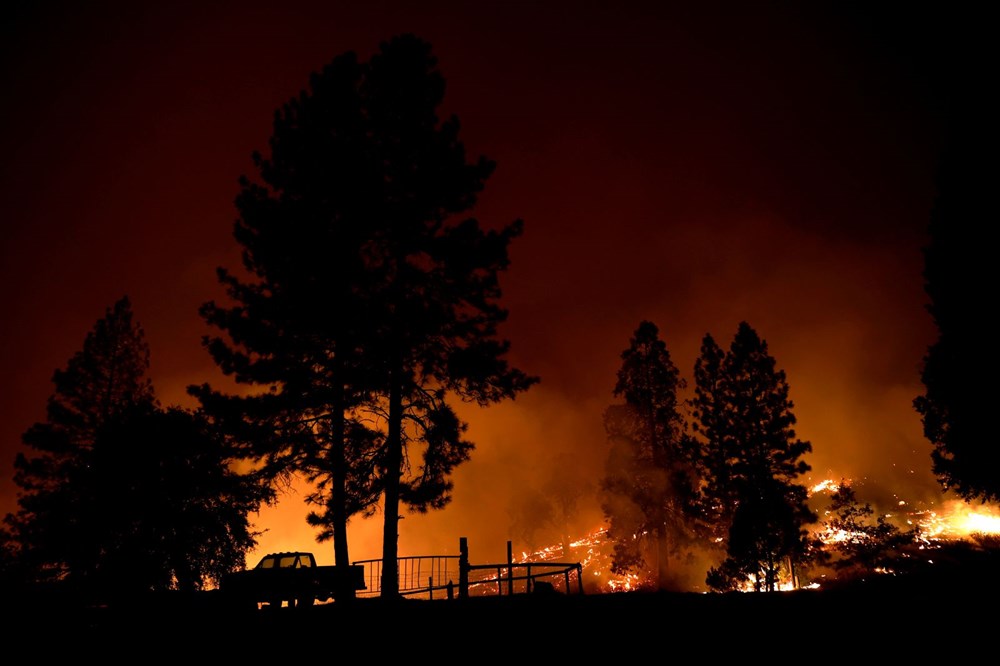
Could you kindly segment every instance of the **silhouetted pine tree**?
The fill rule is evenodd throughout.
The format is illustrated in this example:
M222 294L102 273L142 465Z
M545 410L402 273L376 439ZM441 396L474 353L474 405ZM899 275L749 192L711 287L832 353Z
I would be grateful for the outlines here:
M747 322L741 322L728 352L719 364L718 349L706 340L696 374L704 392L696 396L697 431L702 434L704 474L703 506L731 508L715 512L719 519L729 519L725 543L727 558L719 567L709 571L708 584L722 590L751 579L757 588L770 591L777 588L780 569L789 567L793 576L808 552L809 542L805 526L818 520L807 505L808 490L796 480L810 468L801 458L811 450L811 444L797 438L793 427L796 422L784 371L778 370L765 342Z
M459 217L471 210L496 164L483 157L468 162L455 116L440 121L436 112L443 100L445 83L429 44L409 34L386 41L372 59L367 84L367 107L385 184L382 196L384 225L372 247L377 284L374 294L383 327L379 347L387 374L382 391L388 403L385 471L382 595L393 596L399 583L396 572L399 502L419 511L442 507L450 498L452 468L467 459L473 445L463 437L466 428L446 401L450 395L485 405L514 397L538 380L509 365L505 358L510 345L496 334L508 311L500 306L499 274L509 266L508 245L524 228L520 219L496 231L483 229L475 218ZM412 471L406 454L408 442L424 443L421 465Z
M996 392L969 378L971 369L983 377L994 378L999 370L996 355L983 352L983 333L993 328L991 308L977 303L977 294L992 282L993 260L987 256L993 245L982 235L997 213L995 152L990 152L985 136L968 136L964 132L965 143L958 142L945 159L937 176L938 192L931 214L928 243L924 251L924 286L930 301L927 306L939 335L926 352L920 376L925 390L913 403L921 417L924 435L932 445L932 470L945 490L954 492L965 501L1000 501L1000 446L995 445L995 420L993 414Z
M171 589L197 590L243 564L246 552L255 545L255 534L249 530L247 514L258 509L270 491L230 469L232 456L195 415L177 409L161 410L147 374L150 353L141 328L134 320L129 301L124 297L108 310L87 335L82 348L54 376L55 390L48 402L48 419L29 428L23 441L33 451L17 455L15 481L20 486L19 511L6 517L23 571L35 581L62 581L89 595L114 595Z
M604 496L602 507L609 524L607 537L613 541L612 570L621 573L649 568L654 575L658 588L670 587L670 555L678 551L689 531L688 523L695 498L695 457L677 394L685 385L656 326L643 320L634 333L628 348L622 352L614 395L625 401L607 409L603 418L611 447L601 485ZM656 560L647 565L647 556Z
M86 335L82 349L70 358L65 368L56 370L53 375L54 391L48 399L45 421L34 424L22 435L22 441L30 450L16 455L14 483L19 487L19 510L6 518L26 564L38 579L81 581L96 572L102 547L101 537L94 529L98 517L87 513L88 495L94 491L83 478L87 473L100 432L116 419L136 408L153 406L156 400L148 377L149 351L142 328L134 321L129 297L123 297L114 304Z
M724 549L736 504L736 489L732 478L729 462L737 453L731 450L737 443L728 435L727 403L723 394L724 388L722 373L725 353L709 333L703 337L699 356L696 360L694 370L694 396L690 403L692 410L692 429L699 439L699 465L708 469L699 474L703 485L699 493L701 504L697 524L710 547L720 547Z
M449 400L457 397L484 405L515 396L537 381L506 364L507 343L496 335L508 312L499 306L499 273L508 266L507 247L523 230L520 220L497 231L485 231L474 218L455 219L472 208L495 164L484 158L467 162L455 117L440 121L435 113L444 96L444 81L428 44L409 34L386 41L368 63L360 63L353 53L344 54L311 78L309 89L287 104L276 117L270 158L255 156L262 182L254 185L244 178L236 236L244 248L244 264L251 282L220 272L235 307L204 306L205 318L230 336L206 341L218 365L239 382L268 389L249 396L225 395L206 386L191 389L214 416L274 473L304 472L330 489L312 498L326 509L310 517L311 523L330 528L319 537L333 536L337 563L347 563L346 521L356 511L372 512L380 495L384 512L383 595L394 596L398 590L396 567L400 502L419 512L444 506L450 499L453 467L467 460L473 447ZM419 448L420 462L410 461L407 451Z
M314 486L305 500L317 509L310 511L309 522L322 528L317 540L333 539L336 565L350 565L346 526L351 515L373 509L380 493L375 474L381 437L356 410L373 392L384 372L368 347L378 333L363 297L374 220L380 219L381 167L366 138L367 129L361 89L367 67L347 52L310 77L309 87L275 113L269 155L252 154L259 178L241 177L234 236L243 248L243 274L219 267L218 274L231 303L206 302L200 310L206 321L226 335L205 338L204 345L224 373L250 389L226 392L206 384L188 388L217 426L265 475L283 480L300 473Z

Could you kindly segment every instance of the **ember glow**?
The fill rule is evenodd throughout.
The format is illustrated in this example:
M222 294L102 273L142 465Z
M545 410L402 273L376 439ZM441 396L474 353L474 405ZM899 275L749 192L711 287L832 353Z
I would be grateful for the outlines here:
M829 479L820 482L812 486L810 490L810 495L815 495L821 493L835 493L839 488L839 484Z
M580 562L583 572L585 590L596 592L625 592L639 589L644 580L637 574L616 574L611 571L610 545L606 535L607 529L601 526L569 543L570 553L564 554L562 545L549 546L530 553L523 552L518 562Z
M1000 535L1000 507L983 504L970 504L956 500L947 501L940 509L913 509L907 501L899 500L894 512L875 513L904 529L917 528L914 545L922 549L933 549L947 542L969 540L976 535ZM582 566L585 589L590 592L603 593L635 591L646 587L651 583L638 573L618 574L612 572L611 546L605 526L599 526L569 543L569 553L565 553L562 545L552 545L530 552L524 551L516 562L579 562ZM843 531L826 530L817 525L814 532L824 544L832 544L855 536ZM841 484L829 479L811 485L810 496L818 496L835 493ZM780 591L821 588L821 581L801 581L797 587L791 580L781 580L778 587ZM755 590L751 579L741 590L748 592ZM880 568L875 573L890 575L896 573L890 569ZM929 556L927 562L933 564L933 558Z

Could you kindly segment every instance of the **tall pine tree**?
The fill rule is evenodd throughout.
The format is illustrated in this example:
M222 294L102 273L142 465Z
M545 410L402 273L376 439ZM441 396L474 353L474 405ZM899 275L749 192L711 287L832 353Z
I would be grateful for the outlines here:
M485 230L474 217L463 217L473 208L496 164L484 157L469 161L459 135L459 121L454 115L441 121L436 114L444 96L445 82L429 44L410 34L384 42L379 53L373 56L365 89L374 146L383 167L381 201L384 221L371 246L376 287L372 294L380 315L381 333L377 347L387 373L382 392L387 402L386 445L383 461L384 507L382 594L393 597L399 588L396 566L400 503L418 511L441 507L450 500L452 468L468 459L473 444L463 438L467 428L447 402L451 396L483 406L514 397L538 380L507 364L508 342L497 335L508 314L500 304L499 274L509 266L508 245L523 232L520 219L497 230ZM422 446L421 465L412 468L408 451Z
M699 495L701 503L697 525L705 535L710 546L725 545L736 504L735 485L732 480L729 462L736 453L730 449L735 443L732 437L727 436L727 406L723 393L724 389L722 373L726 354L710 333L703 337L699 354L694 367L694 397L690 402L692 409L692 419L691 426L699 441L699 464L704 470L700 475L701 489Z
M358 409L370 398L384 372L370 347L378 331L364 298L374 220L380 220L381 166L368 141L362 87L367 67L347 52L310 77L308 88L282 106L275 114L269 154L253 153L258 178L241 177L233 236L242 247L242 272L220 267L217 274L229 297L229 303L206 302L200 310L205 320L222 334L206 337L203 343L222 371L247 389L228 393L206 384L189 387L211 419L261 472L275 480L302 474L311 484L309 522L319 528L318 541L332 540L336 565L350 565L346 526L352 514L374 511L380 491L375 472L382 438Z
M508 244L522 232L520 220L494 231L467 216L495 165L485 158L468 161L456 118L438 119L445 85L429 44L409 34L388 40L366 64L346 53L311 78L310 86L276 115L270 157L256 156L261 182L243 181L236 235L243 247L248 281L223 270L220 274L235 305L227 308L210 302L203 310L207 320L229 335L206 341L219 366L238 381L259 388L250 395L226 395L207 386L192 389L220 422L274 473L305 472L329 486L313 499L327 509L310 517L311 523L329 528L320 537L333 536L337 564L347 564L346 523L353 512L372 512L379 497L384 514L382 594L397 595L397 540L401 504L419 512L442 507L450 500L452 469L468 459L473 447L452 403L457 398L484 405L513 397L537 381L507 364L508 343L497 334L508 313L500 305L499 274L508 267Z
M805 526L818 520L808 507L808 489L797 480L810 469L802 457L811 451L811 443L798 439L794 429L796 421L784 371L779 369L765 342L747 322L741 322L726 355L720 359L718 346L707 336L696 369L697 388L694 403L697 430L701 436L705 482L702 486L703 506L711 507L725 532L726 559L709 573L707 580L711 587L725 590L751 581L756 589L772 591L778 588L780 571L786 570L793 580L807 553L809 542Z
M623 351L614 392L624 402L609 407L604 415L605 428L612 446L601 485L604 495L603 509L609 524L608 537L613 543L612 570L618 573L648 570L660 590L671 586L670 556L678 551L689 533L689 520L693 506L696 468L694 455L678 395L685 385L656 326L648 321L642 321L634 332L628 348Z
M842 482L831 496L823 523L826 563L834 569L842 579L862 578L876 574L880 570L897 570L910 556L908 549L916 547L921 530L918 525L904 530L892 523L886 515L876 515L870 503L861 504L854 489L846 482Z

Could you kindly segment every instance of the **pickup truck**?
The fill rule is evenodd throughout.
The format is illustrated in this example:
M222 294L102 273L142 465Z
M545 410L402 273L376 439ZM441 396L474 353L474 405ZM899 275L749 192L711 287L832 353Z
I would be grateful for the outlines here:
M268 608L276 609L285 604L289 607L311 606L315 603L355 596L356 591L367 589L363 565L331 566L318 566L313 554L308 552L279 552L265 555L255 567L231 573L221 579L219 590L231 602L241 607Z

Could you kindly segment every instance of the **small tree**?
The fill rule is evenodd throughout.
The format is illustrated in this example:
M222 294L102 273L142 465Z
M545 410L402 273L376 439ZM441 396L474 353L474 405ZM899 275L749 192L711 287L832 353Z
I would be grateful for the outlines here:
M575 521L582 499L593 494L593 483L582 476L582 471L572 454L564 452L552 457L548 472L542 478L540 486L524 488L516 494L508 509L512 528L531 550L537 550L538 544L537 533L554 534L562 549L562 556L568 561L571 556L571 530L576 527Z
M525 543L530 551L536 551L540 546L538 534L552 527L556 523L555 508L553 504L547 496L536 488L522 488L513 497L507 508L511 529L518 538Z
M828 513L829 518L823 522L822 534L828 552L831 556L829 564L844 577L852 578L872 574L879 570L890 570L900 562L901 554L919 538L920 530L918 526L905 530L890 522L886 515L876 515L870 503L861 504L854 489L844 481L832 495Z
M622 362L614 392L625 403L609 407L604 414L605 428L612 446L602 483L605 516L609 522L608 537L613 541L612 570L619 574L647 567L646 550L656 559L652 568L658 588L668 588L671 571L669 564L670 555L677 552L688 531L688 518L693 508L695 463L685 420L679 409L677 391L685 386L656 327L652 322L642 321L632 336L630 346L621 353Z
M98 438L86 473L78 481L88 488L85 508L95 535L100 538L101 553L95 579L103 591L124 594L154 590L194 591L219 582L224 574L244 566L246 554L255 547L259 533L252 528L248 515L273 497L273 491L253 474L246 475L235 472L236 455L201 414L174 407L135 409L108 424Z
M573 455L568 453L562 453L555 456L549 475L543 483L541 490L551 503L553 507L552 525L557 531L562 548L562 555L565 560L570 560L572 547L571 530L575 528L577 515L583 501L594 495L594 486L593 482L581 476L581 471Z

